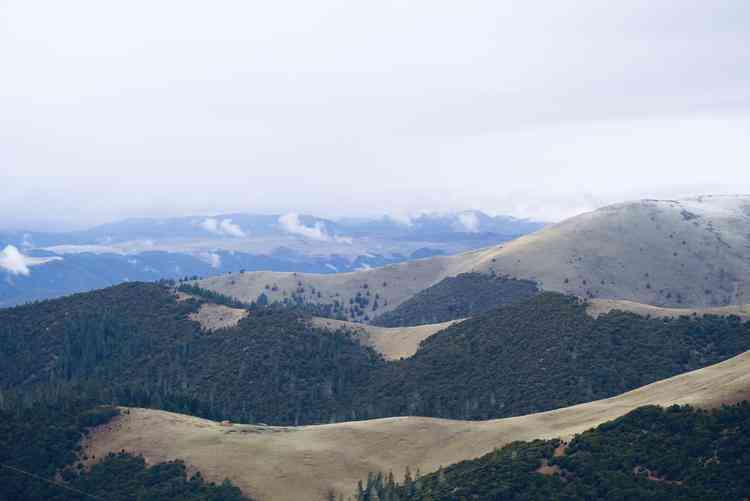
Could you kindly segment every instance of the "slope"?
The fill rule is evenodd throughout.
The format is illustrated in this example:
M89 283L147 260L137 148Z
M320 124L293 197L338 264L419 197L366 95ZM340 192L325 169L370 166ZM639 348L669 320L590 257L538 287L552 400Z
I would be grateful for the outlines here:
M87 385L103 402L184 412L208 418L289 425L309 424L404 415L416 415L460 419L488 419L527 414L609 397L655 381L720 362L750 349L750 324L735 317L714 316L650 319L629 313L612 312L594 319L586 313L587 304L574 297L546 291L518 304L502 307L448 326L427 326L399 331L371 329L367 338L352 329L322 328L309 315L295 308L253 306L245 317L245 310L208 305L156 284L131 283L93 292L0 311L0 392L10 388L28 392L53 390L61 384ZM412 354L407 358L388 361L373 349L373 345L391 358Z
M537 281L543 289L571 293L583 297L621 299L658 306L677 307L701 307L722 306L747 302L750 295L750 196L709 196L679 201L646 200L610 206L572 218L511 242L501 248L490 249L466 259L463 270L491 271Z
M634 313L643 316L648 316L656 318L673 318L681 316L688 316L717 315L721 316L734 315L742 319L746 320L750 319L750 304L700 308L666 308L623 300L599 299L591 299L586 312L595 317L614 311L622 311Z
M429 337L459 321L455 320L432 324L409 327L381 327L365 324L325 318L316 317L312 319L314 326L335 332L341 330L352 332L361 344L371 347L379 353L387 360L395 360L413 356L417 351L421 342Z
M750 398L750 353L745 353L724 362L649 385L613 398L537 414L490 421L472 422L413 417L404 417L301 427L275 427L248 425L223 426L217 422L155 410L135 409L120 418L111 429L103 429L92 435L86 451L99 457L108 451L124 450L144 455L150 461L181 459L200 469L209 480L227 477L247 493L261 500L323 499L330 488L348 495L369 472L393 470L398 476L407 466L425 472L466 459L477 457L512 441L571 436L645 405L689 404L700 407L713 407Z
M394 308L416 294L448 277L473 271L503 275L537 282L542 289L563 292L591 298L621 299L665 307L708 307L747 303L750 297L750 196L708 196L678 201L645 200L613 205L571 218L499 246L452 256L443 256L381 268L328 276L305 274L252 273L239 277L217 277L201 281L202 286L249 301L265 292L271 300L282 300L296 294L305 302L328 304L338 300L346 308L367 285L382 298L374 310L372 300L356 314L346 311L346 318L359 320L370 319Z

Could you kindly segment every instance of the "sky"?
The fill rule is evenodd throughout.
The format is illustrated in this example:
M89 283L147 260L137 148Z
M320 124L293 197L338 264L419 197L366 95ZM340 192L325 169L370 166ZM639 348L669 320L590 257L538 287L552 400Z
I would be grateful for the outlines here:
M574 1L365 1L350 0L206 1L177 0L112 2L1 0L0 5L0 227L79 227L127 217L249 212L308 213L329 217L472 209L554 221L613 202L643 198L676 198L709 193L750 193L750 2L673 0Z

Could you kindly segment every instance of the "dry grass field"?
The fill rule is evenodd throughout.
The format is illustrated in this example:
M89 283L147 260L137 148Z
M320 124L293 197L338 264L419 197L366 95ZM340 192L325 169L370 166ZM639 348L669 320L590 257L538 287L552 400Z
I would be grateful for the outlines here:
M248 315L248 311L243 309L227 307L227 306L209 303L203 303L197 313L193 313L188 317L192 320L199 322L202 328L208 331L212 331L237 325L240 320Z
M423 325L411 327L397 327L389 328L332 319L315 317L312 325L333 331L345 329L354 333L361 344L370 346L383 355L386 360L394 360L402 358L407 358L415 354L421 342L436 333L461 320L448 321L443 323Z
M392 471L399 476L407 466L426 472L464 459L476 457L512 441L538 438L567 437L622 415L640 406L682 404L710 407L750 398L750 351L722 363L655 383L612 398L532 415L488 421L457 421L416 417L402 417L301 427L280 427L236 424L229 426L203 419L156 410L128 409L125 414L91 434L85 445L87 454L101 458L106 452L124 450L142 454L151 462L179 459L200 470L207 479L218 481L228 477L246 492L264 501L320 500L330 488L349 495L358 481L372 471Z
M655 318L671 318L683 316L723 315L734 315L746 320L750 320L750 304L718 307L696 308L665 308L623 300L593 299L589 301L587 313L595 318L610 311L617 310L631 312L643 316L649 316Z

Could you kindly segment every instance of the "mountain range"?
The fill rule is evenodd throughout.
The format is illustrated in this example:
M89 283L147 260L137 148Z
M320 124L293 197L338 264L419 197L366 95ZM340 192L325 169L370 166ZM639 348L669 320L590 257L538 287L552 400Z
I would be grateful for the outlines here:
M94 227L87 230L57 233L26 231L0 231L0 307L108 286L125 281L166 279L197 276L204 277L230 272L261 270L330 273L363 269L482 247L511 239L539 228L541 223L504 216L491 217L476 210L449 214L423 214L410 219L378 218L347 218L337 221L293 213L278 215L228 214L161 219L150 218L130 219Z
M443 500L742 499L750 498L750 406L750 308L750 196L707 196L683 200L641 200L608 206L490 246L338 273L240 270L200 279L135 282L0 310L0 427L26 439L2 441L0 462L36 475L19 482L15 471L0 470L0 494L12 499L76 499L56 485L40 485L39 478L62 478L69 486L104 498L118 492L124 500L146 492L158 499L352 500L365 501ZM296 216L308 233L293 238L347 246L370 239L363 222L337 222L337 226ZM225 234L252 229L235 216L218 218L206 228L226 233L215 239L234 243L246 237ZM55 253L49 245L32 256L31 273L67 261L77 254ZM401 242L392 232L386 242Z

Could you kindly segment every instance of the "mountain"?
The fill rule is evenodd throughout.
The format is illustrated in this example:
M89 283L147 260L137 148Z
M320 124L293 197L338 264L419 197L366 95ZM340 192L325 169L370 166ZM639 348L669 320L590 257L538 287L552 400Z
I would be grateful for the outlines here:
M750 302L750 196L709 196L679 201L645 200L633 203L618 204L572 218L502 246L475 254L463 266L478 271L491 271L537 281L543 289L576 294L580 296L627 300L659 306L676 307L723 306Z
M387 218L349 220L344 223L308 215L289 214L275 215L233 214L198 216L165 219L135 218L102 225L86 230L62 233L24 231L0 232L0 307L104 287L127 281L202 277L245 271L301 272L327 274L380 267L406 261L465 251L506 241L542 225L517 219L471 214L485 222L480 232L470 232L449 222L459 216L443 215L440 224L417 223L405 226Z
M381 298L375 311L373 300L365 307L346 312L347 319L369 320L395 308L418 293L446 278L469 272L477 272L533 281L543 290L562 292L588 298L617 299L663 307L712 307L750 303L750 196L733 196L708 196L678 201L645 200L613 205L574 217L503 244L452 256L440 256L381 268L325 277L313 274L246 274L242 277L216 277L202 281L201 286L251 302L265 290L270 300L282 300L299 289L315 290L317 294L299 293L302 301L313 303L351 302L366 287ZM264 287L273 284L269 293Z
M728 493L750 494L742 479L750 460L743 452L747 403L717 411L651 407L688 404L708 409L749 399L750 320L743 300L748 284L748 196L623 203L578 216L506 243L452 255L433 255L423 242L407 241L414 249L407 260L380 267L332 274L241 270L223 276L154 283L136 282L0 310L0 411L3 430L28 439L28 447L6 442L9 459L24 456L34 474L49 478L57 474L70 486L100 492L110 476L126 498L141 489L180 489L199 500L241 495L228 481L218 486L188 477L187 467L219 482L226 476L253 499L320 499L353 492L358 480L367 480L357 494L358 501L510 497L583 499L612 498L715 499ZM116 274L124 259L136 272L145 252L71 252L70 245L122 246L118 242L37 247L25 235L20 248L8 243L0 258L11 282L41 278L40 270L58 270L86 254L112 259L97 275ZM346 224L290 215L278 223L298 230L274 255L274 259L341 259L367 267L367 259L393 259L395 254L325 254L338 247L364 245L368 238L345 233ZM164 240L148 252L149 263L182 266L171 255L200 260L208 242L224 242L202 257L205 266L244 263L245 228L228 217L203 225L208 232L224 232L207 240ZM409 473L400 487L377 472L404 472L407 467L432 474L417 478ZM164 250L166 245L179 245L188 252ZM470 231L462 242L482 240ZM482 227L481 216L464 215ZM307 253L313 248L326 250L323 256ZM433 221L437 229L456 223ZM30 422L45 432L34 434Z

